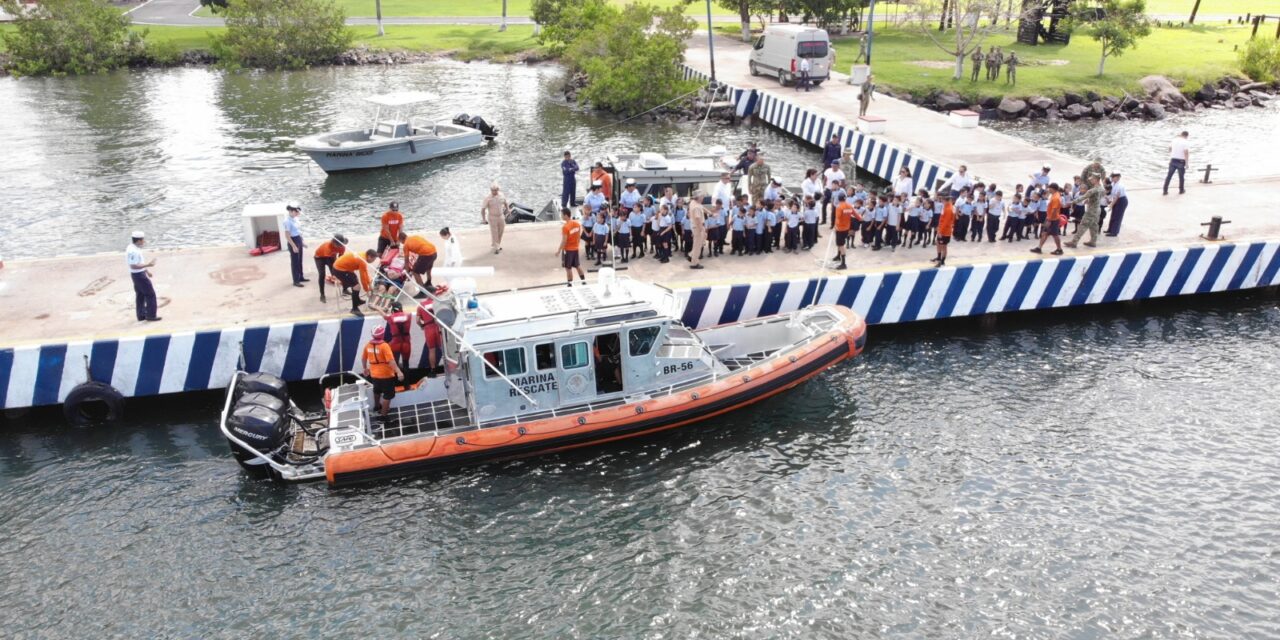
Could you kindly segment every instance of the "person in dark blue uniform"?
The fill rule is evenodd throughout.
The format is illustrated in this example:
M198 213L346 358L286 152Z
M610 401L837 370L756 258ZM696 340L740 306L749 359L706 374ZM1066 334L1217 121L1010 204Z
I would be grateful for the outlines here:
M572 159L571 152L565 150L561 166L563 178L561 201L561 207L568 207L573 205L576 191L576 173L581 169L576 161Z
M283 224L285 232L285 239L290 255L291 273L294 287L304 287L304 283L310 280L304 277L302 259L304 244L301 229L297 219L301 212L301 205L291 202L286 205L287 214Z
M162 319L156 315L157 303L155 291L151 281L152 276L149 270L155 265L155 259L147 261L142 251L145 241L145 237L143 231L135 231L132 235L132 242L126 249L126 260L135 292L136 314L138 321L156 322Z
M824 147L822 167L826 168L831 167L833 163L841 159L844 150L840 144L838 135L833 134L828 142Z

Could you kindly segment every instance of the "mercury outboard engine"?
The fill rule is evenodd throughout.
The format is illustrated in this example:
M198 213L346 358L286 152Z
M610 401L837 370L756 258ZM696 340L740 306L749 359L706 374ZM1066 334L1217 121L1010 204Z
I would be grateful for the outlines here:
M234 391L232 410L227 419L227 428L241 441L260 453L271 454L279 449L286 439L291 425L290 409L287 385L283 379L267 373L253 373L240 376ZM249 474L260 478L269 475L270 466L255 454L230 440L229 445L236 460Z
M280 377L267 373L260 372L246 374L240 377L237 384L234 403L239 404L242 396L255 393L264 393L279 399L282 403L287 404L288 400L288 390L286 382Z
M487 122L480 116L470 116L464 113L456 114L452 121L455 125L467 127L478 130L483 136L488 141L495 139L498 134L498 129Z

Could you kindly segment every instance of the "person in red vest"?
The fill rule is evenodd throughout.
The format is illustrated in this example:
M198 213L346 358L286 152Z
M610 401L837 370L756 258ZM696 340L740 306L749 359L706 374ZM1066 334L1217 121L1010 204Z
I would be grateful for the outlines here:
M442 334L436 318L429 303L419 303L416 314L418 325L423 328L424 338L424 348L427 354L427 361L426 368L428 377L435 377L437 370L442 343Z
M385 417L389 412L391 400L395 397L397 380L404 380L404 374L397 364L391 348L384 340L385 326L376 326L373 331L372 337L363 350L361 359L365 375L373 385L375 401L378 405L380 415Z
M394 302L391 307L392 313L384 317L386 324L386 337L397 362L402 370L408 370L410 366L410 359L412 348L411 338L412 318L408 313L404 312L402 305L398 302Z

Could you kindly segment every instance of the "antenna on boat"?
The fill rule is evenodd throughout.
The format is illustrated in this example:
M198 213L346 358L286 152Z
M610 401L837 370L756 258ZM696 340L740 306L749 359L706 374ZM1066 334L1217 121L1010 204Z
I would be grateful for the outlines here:
M487 359L458 333L453 328L442 322L437 321L437 325L446 331L457 340L460 348L478 357L481 362L514 390L536 407L540 404ZM407 293L403 287L391 280L384 278L386 282L400 293L412 299L416 307L425 309L425 304ZM441 302L441 299L432 292L420 287L420 291L425 294L434 302ZM344 248L348 247L348 243L342 243L335 238Z
M835 234L833 232L828 234L828 242L822 258L818 261L818 284L815 290L814 296L808 306L816 306L826 286L829 277L827 273L828 269L828 257L833 246Z

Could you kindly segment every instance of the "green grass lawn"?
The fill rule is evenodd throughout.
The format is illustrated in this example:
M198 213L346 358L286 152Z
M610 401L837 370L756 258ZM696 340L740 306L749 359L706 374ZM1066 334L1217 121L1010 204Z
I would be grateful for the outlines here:
M1106 96L1138 91L1137 81L1147 75L1158 74L1185 81L1190 89L1237 71L1237 58L1232 46L1245 44L1250 33L1247 27L1197 27L1153 30L1151 36L1140 41L1137 48L1107 60L1105 76L1096 76L1100 45L1087 37L1076 36L1068 46L1053 45L1029 46L1014 44L1013 32L1000 32L990 37L984 46L1001 46L1004 51L1015 50L1023 63L1019 68L1017 87L1012 89L1001 82L952 80L953 67L937 68L923 66L918 62L953 63L951 59L918 31L905 29L877 30L874 40L874 71L878 83L917 94L949 89L969 98L1002 94L1058 96L1067 91L1084 93L1090 89ZM847 72L848 66L857 56L857 39L843 38L835 41L838 69ZM718 27L725 34L735 34L733 27Z
M350 27L355 35L355 44L378 49L429 52L455 51L460 59L491 58L500 59L539 47L530 25L511 25L506 32L500 32L492 25L393 25L386 27L386 35L378 38L375 26L362 26ZM135 30L147 29L149 42L172 42L181 50L210 49L212 36L223 28L162 26L134 27Z
M1243 15L1247 13L1255 13L1273 12L1277 8L1274 0L1201 0L1198 15ZM1147 12L1153 14L1167 14L1189 16L1196 0L1147 0Z
M382 0L382 12L384 17L403 17L407 16L430 17L465 16L501 16L502 0L468 0L464 2L456 0ZM349 17L371 17L375 15L375 0L337 0ZM509 16L528 16L530 12L530 0L508 0L507 12ZM705 4L699 0L686 11L692 17L705 16ZM677 4L683 0L644 0L663 8ZM721 7L713 0L712 11L714 15L726 15L731 13ZM209 17L216 15L203 6L195 15ZM622 5L628 0L612 0L615 4Z

